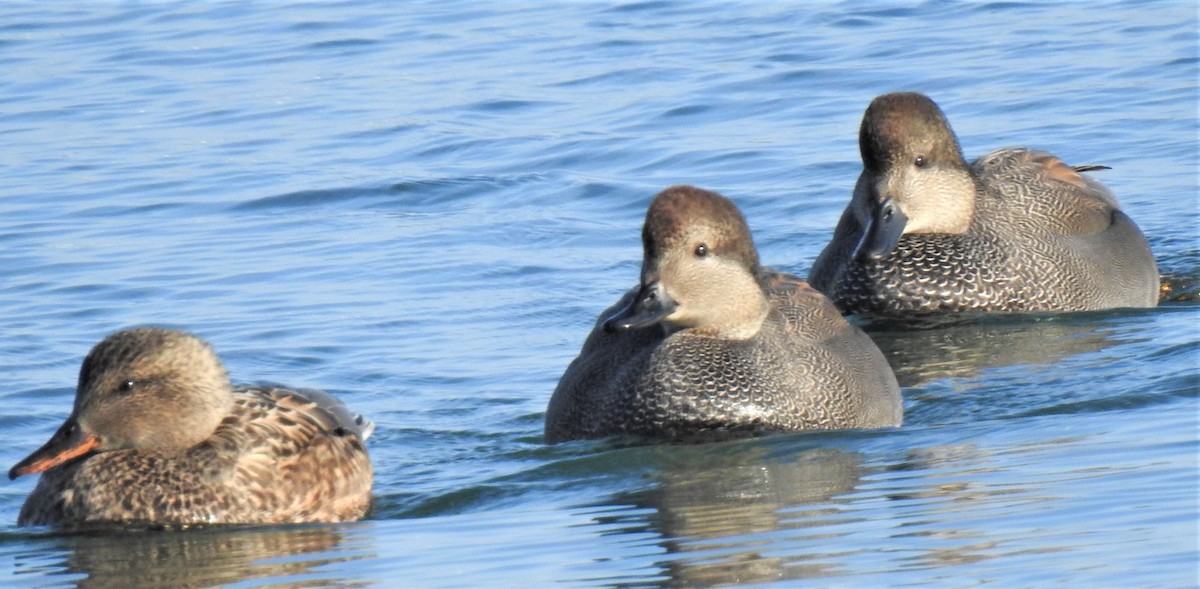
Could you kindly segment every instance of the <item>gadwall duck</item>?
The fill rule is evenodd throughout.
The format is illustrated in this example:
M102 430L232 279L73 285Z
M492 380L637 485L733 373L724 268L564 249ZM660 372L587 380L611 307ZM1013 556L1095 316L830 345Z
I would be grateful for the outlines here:
M649 207L642 234L644 253L640 285L602 314L577 358L570 364L549 401L544 434L548 443L625 433L657 439L700 438L771 431L899 426L902 419L901 398L895 377L880 351L862 331L847 323L828 300L797 277L761 268L746 222L734 204L718 194L687 186L676 186L659 193Z
M357 520L369 510L372 469L364 444L374 425L348 411L342 403L327 394L265 386L233 387L219 358L207 343L189 333L157 328L139 328L111 334L91 350L81 368L73 412L48 442L9 471L9 479L42 471L38 485L23 505L17 525L151 524L164 525L330 522Z
M932 99L918 93L895 93L877 97L865 111L859 137L863 168L850 203L838 223L831 241L817 259L808 278L812 285L830 297L843 312L903 316L913 313L968 310L1000 312L1037 311L1078 311L1120 307L1153 307L1158 303L1159 274L1146 239L1107 189L1085 173L1104 166L1070 166L1049 153L1023 148L1003 148L967 164L946 118Z

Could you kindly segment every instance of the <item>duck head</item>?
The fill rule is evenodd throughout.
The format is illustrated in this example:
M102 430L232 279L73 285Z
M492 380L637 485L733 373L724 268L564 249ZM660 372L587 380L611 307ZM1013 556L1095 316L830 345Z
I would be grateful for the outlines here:
M639 292L629 305L607 318L603 326L609 331L637 329L660 325L668 334L683 329L705 330L728 337L744 338L756 332L766 315L769 306L758 282L759 261L747 224L735 204L718 194L690 186L674 186L658 194L649 206L642 234L644 253Z
M231 387L225 368L207 343L187 333L159 328L138 328L115 333L96 345L81 365L73 412L47 443L9 470L9 478L41 472L90 453L136 448L172 452L185 450L208 438L233 407Z
M928 233L964 233L967 229L974 214L976 186L962 155L958 141L943 113L933 101L922 94L907 92L882 95L874 99L865 112L860 129L859 139L863 168L854 192L852 209L863 231L853 255L860 262L881 259L892 252L903 234Z

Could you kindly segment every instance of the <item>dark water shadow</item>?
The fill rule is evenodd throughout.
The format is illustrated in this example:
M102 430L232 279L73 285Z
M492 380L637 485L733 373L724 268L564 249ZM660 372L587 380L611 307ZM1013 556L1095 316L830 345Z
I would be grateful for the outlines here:
M211 587L251 581L268 583L273 587L352 587L366 584L321 575L315 570L332 563L374 558L372 554L343 547L346 527L305 525L282 527L220 527L185 530L133 530L54 533L38 536L42 549L16 559L13 575L47 575L82 589L153 587L189 588ZM61 554L61 562L47 562L49 554Z
M444 206L448 203L461 202L492 191L535 183L544 179L543 175L527 173L505 176L474 175L421 179L411 179L383 185L368 185L304 190L260 197L231 205L228 209L233 212L257 212L281 209L301 209L340 206L351 201L366 200L377 206L390 204L408 211L425 211Z

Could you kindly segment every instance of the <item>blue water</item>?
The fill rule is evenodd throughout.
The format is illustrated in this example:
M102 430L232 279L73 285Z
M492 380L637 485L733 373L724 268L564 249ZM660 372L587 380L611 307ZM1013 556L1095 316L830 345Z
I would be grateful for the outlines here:
M1176 296L1158 309L986 320L919 331L872 326L903 382L908 421L900 430L789 435L698 446L623 446L606 440L545 447L540 439L545 404L598 313L638 278L640 223L652 194L672 183L690 183L720 191L743 207L765 263L803 275L829 236L858 174L857 126L872 96L904 88L927 92L947 111L969 158L1003 145L1029 145L1055 152L1071 163L1112 165L1101 176L1148 236L1163 273L1185 292L1200 280L1199 81L1196 4L1127 1L1078 4L929 2L917 5L647 2L624 4L343 3L7 4L0 7L0 362L0 462L8 466L42 443L69 411L79 362L92 345L113 329L150 322L190 329L213 342L238 382L274 381L332 391L379 424L370 447L377 473L374 514L351 525L112 535L66 535L14 526L33 477L0 485L0 585L12 587L257 586L569 587L828 586L1042 586L1184 587L1197 585L1200 306Z

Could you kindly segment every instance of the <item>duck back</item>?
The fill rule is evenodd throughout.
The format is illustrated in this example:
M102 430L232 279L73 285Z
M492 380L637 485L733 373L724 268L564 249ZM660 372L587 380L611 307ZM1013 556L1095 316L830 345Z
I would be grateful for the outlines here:
M1004 148L982 156L970 166L981 187L978 235L990 235L1011 252L1008 267L1013 281L1026 289L1017 296L1036 301L1033 310L1086 310L1119 307L1152 307L1158 303L1159 274L1147 240L1131 218L1122 211L1116 197L1098 181L1080 170L1091 170L1094 166L1071 167L1050 153L1022 148Z

